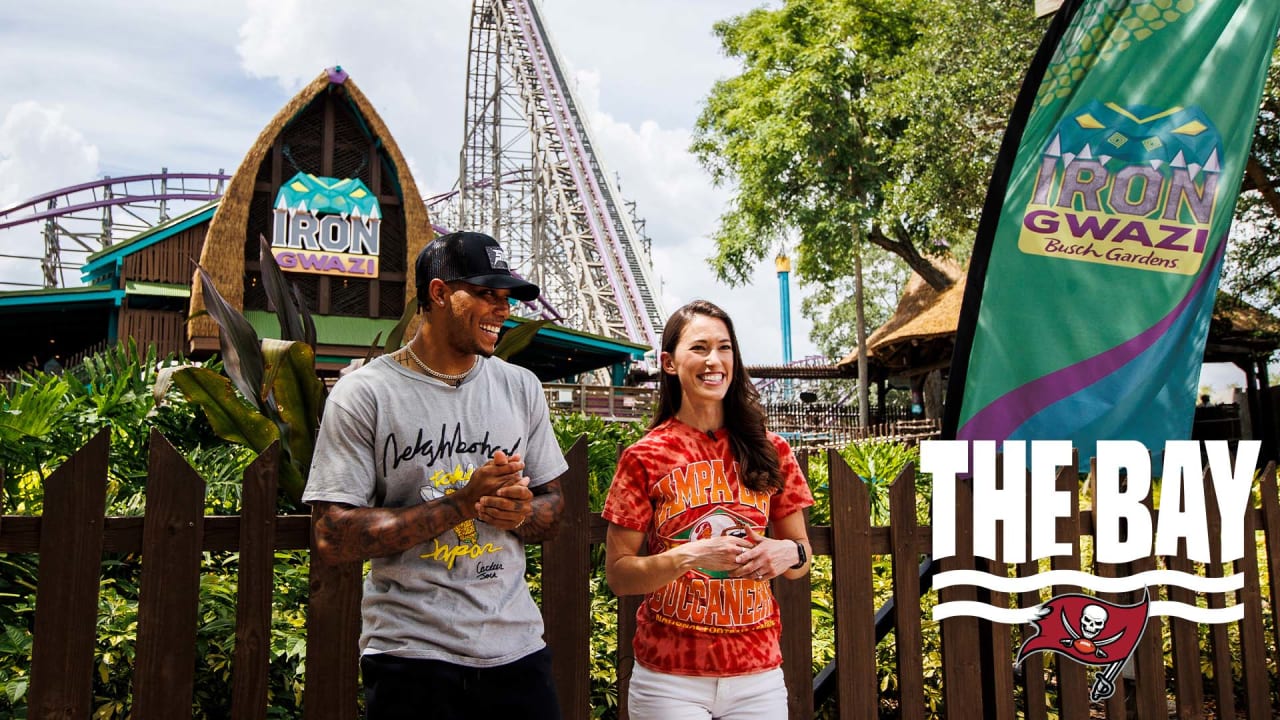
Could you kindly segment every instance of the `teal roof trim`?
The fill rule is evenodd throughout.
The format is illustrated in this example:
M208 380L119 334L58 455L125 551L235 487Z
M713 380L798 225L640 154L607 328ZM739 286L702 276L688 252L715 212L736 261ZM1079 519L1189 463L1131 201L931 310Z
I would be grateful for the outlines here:
M586 347L613 353L626 353L636 360L642 359L649 348L632 342L612 339L552 324L544 326L538 331L538 336L544 340L557 345L572 347ZM529 321L523 318L509 317L504 323L504 327L510 328Z
M117 306L122 302L125 292L100 285L76 288L53 288L37 290L8 292L0 293L0 308L25 307L48 305L56 306L71 303L91 303L108 301Z
M91 255L81 269L81 280L87 282L92 282L103 279L104 275L111 275L117 273L118 263L123 257L156 244L178 233L211 219L220 201L212 201L183 215L149 229L131 238Z

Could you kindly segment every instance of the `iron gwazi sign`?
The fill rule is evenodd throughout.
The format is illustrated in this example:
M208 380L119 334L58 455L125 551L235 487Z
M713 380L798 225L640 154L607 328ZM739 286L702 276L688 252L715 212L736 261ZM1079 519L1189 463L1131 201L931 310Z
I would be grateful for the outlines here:
M1149 108L1127 108L1094 100L1079 112L1062 121L1042 155L1034 193L1023 217L1019 248L1025 253L1191 276L1199 271L1209 239L1220 173L1221 138L1206 114L1198 108L1173 108L1155 112Z
M378 276L381 214L376 197L359 179L340 179L321 177L301 172L282 185L278 193L273 214L272 251L277 262L283 271L335 276L372 278Z

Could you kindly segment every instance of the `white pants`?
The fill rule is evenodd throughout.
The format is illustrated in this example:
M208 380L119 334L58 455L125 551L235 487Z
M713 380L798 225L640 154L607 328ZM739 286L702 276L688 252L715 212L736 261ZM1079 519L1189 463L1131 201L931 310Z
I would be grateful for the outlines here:
M698 677L660 673L635 662L629 686L628 707L630 717L636 720L705 720L709 718L728 720L785 720L787 716L787 692L781 667L757 674L728 677Z

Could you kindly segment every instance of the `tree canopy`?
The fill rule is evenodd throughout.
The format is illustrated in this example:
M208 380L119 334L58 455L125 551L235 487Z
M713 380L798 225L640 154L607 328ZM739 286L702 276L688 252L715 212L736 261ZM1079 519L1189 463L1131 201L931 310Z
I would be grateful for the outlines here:
M1228 246L1228 255L1222 282L1223 287L1273 314L1280 308L1280 245L1275 241L1280 235L1280 193L1276 186L1280 176L1280 49L1273 55L1240 197L1237 202L1236 216Z
M759 9L716 25L725 53L742 61L742 73L714 85L697 124L692 149L717 183L735 182L736 194L717 231L713 269L726 283L742 282L753 264L772 254L782 237L798 236L797 275L806 282L833 283L848 274L858 238L897 256L938 289L951 282L929 259L939 255L967 256L993 161L1019 83L1044 27L1024 0L789 0L776 10Z

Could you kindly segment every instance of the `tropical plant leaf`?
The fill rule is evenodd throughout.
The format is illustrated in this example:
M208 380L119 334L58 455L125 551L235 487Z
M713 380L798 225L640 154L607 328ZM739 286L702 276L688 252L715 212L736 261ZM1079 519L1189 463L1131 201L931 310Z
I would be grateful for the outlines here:
M255 408L262 410L264 366L259 338L251 325L241 312L231 307L217 289L212 279L204 268L197 264L206 306L210 315L220 327L219 341L225 372L235 386Z
M317 343L317 332L313 317L302 296L297 284L292 284L291 289L303 326L303 341L314 349Z
M185 365L172 366L163 368L158 371L154 385L152 387L152 394L154 402L157 407L163 405L168 394L169 390L172 385L172 377L174 373L181 369L188 367L195 367L191 364L183 364Z
M270 305L274 310L279 324L282 340L291 341L304 341L304 331L301 316L289 291L289 285L275 258L268 240L260 233L260 273L264 290Z
M247 446L258 452L262 452L281 435L277 426L261 412L246 405L227 377L206 368L190 366L176 369L171 375L172 381L180 388L187 398L201 407L215 433L225 440Z
M315 373L314 352L306 343L265 339L263 343L263 355L267 363L272 399L282 421L287 427L287 446L292 460L303 471L310 466L311 458L323 408L324 386ZM282 427L282 438L286 431Z
M528 347L542 327L551 323L551 320L544 319L540 320L523 322L505 333L495 349L494 354L504 360L508 360Z
M302 495L306 484L306 479L295 463L291 462L282 462L280 466L280 475L279 480L280 488L291 501L296 505L300 504Z
M31 376L25 376L8 387L0 385L0 439L4 444L19 443L30 438L43 438L58 428L80 402L80 398L72 397L67 379L50 373Z
M375 336L368 349L363 363L367 364L380 354L381 354L385 351L379 347L382 332L380 330Z
M404 344L404 337L407 329L416 315L418 310L418 304L415 298L410 300L407 304L399 320L388 335L384 348L384 353L389 353L397 349Z

